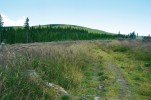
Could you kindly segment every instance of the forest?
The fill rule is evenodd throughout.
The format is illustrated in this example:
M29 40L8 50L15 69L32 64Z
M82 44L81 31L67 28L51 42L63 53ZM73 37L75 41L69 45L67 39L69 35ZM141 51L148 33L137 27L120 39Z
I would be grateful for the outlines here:
M3 27L3 28L0 35L1 37L1 41L2 41L9 44L20 43L25 43L42 42L60 41L71 40L88 40L105 39L114 39L119 37L126 38L128 37L126 35L116 34L107 34L91 33L86 30L82 29L78 29L70 27L62 28L63 27L54 28L50 25L45 27L43 27L39 25L38 27L34 27L34 26L27 28L29 29L23 28L16 28L16 29L12 27Z

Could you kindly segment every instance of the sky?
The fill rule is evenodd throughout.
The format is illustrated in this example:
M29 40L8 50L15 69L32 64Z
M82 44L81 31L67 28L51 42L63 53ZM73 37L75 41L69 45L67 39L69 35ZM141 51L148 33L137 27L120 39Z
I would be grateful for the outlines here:
M0 0L0 14L2 15L4 23L4 26L20 26L24 25L25 20L28 16L29 20L30 26L38 25L55 24L69 24L83 26L95 29L98 29L103 30L108 32L117 33L120 31L121 34L129 34L129 33L134 31L140 35L146 35L151 34L151 0Z

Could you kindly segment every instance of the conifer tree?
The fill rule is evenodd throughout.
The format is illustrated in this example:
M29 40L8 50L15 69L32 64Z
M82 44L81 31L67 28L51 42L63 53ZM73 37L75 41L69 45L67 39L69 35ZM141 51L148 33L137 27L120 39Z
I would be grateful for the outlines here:
M0 44L2 41L2 32L3 22L4 24L2 17L0 13Z
M29 18L27 17L25 22L24 25L26 36L26 43L28 43L29 39Z

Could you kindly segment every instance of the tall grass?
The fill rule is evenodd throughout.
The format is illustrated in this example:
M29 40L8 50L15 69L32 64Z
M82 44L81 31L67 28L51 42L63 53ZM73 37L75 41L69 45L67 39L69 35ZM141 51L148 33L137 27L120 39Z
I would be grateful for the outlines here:
M107 79L110 76L102 76L106 73L101 68L102 61L102 57L111 57L114 62L117 63L123 72L124 76L128 81L133 90L134 94L139 97L145 96L149 97L151 88L150 83L151 76L150 74L151 52L150 54L151 47L151 43L144 43L140 41L131 40L129 41L116 41L106 42L107 41L98 42L100 41L92 42L87 41L65 42L37 43L29 44L22 44L6 45L4 49L0 53L0 100L7 100L12 99L16 100L21 99L27 99L31 100L44 99L56 100L60 99L69 98L71 97L58 95L55 89L50 88L46 87L45 83L48 82L56 84L62 87L66 90L71 94L80 96L86 94L90 94L97 93L96 88L99 85L98 80L102 81ZM39 77L35 79L34 77L30 78L25 72L29 70L34 70ZM92 80L95 76L96 74L98 79L97 81ZM103 52L104 52L111 56L103 56ZM93 72L98 71L99 72Z
M111 43L103 45L104 48L102 48L107 50L105 51L111 50L115 52L120 52L124 53L125 52L129 54L130 56L131 54L131 57L137 60L147 61L151 61L151 51L150 53L151 49L151 43L149 42L143 42L139 40L127 40L119 41L115 40L111 42Z
M85 42L78 43L74 42L76 43L48 43L30 44L24 45L20 44L16 45L12 45L6 46L5 50L2 51L4 52L0 52L3 56L5 59L3 66L0 67L0 84L0 99L32 99L30 100L37 99L51 99L53 100L60 97L57 97L57 93L52 89L47 89L43 83L40 81L47 82L45 81L50 82L57 84L64 88L68 91L72 90L76 91L80 91L81 90L76 90L81 84L84 74L82 72L88 68L89 64L93 63L97 61L96 57L93 54L93 49L95 46L94 44ZM36 80L31 79L26 75L22 74L28 70L35 70L40 80L34 81Z
M108 48L109 50L108 52L116 59L117 63L122 69L124 75L128 81L130 86L131 86L133 92L134 98L136 98L144 100L144 98L147 99L151 97L151 84L150 86L151 81L151 77L150 73L151 69L151 43L149 42L144 42L136 40L127 40L123 41L116 41L112 42L106 46L104 46L107 52Z

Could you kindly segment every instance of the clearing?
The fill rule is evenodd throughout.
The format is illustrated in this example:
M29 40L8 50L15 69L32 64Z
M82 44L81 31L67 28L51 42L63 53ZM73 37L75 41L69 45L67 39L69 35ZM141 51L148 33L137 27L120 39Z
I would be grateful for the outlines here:
M56 42L40 43L22 44L4 45L4 47L0 49L0 100L9 99L33 99L68 100L72 99L73 100L112 100L146 100L151 99L151 73L150 75L151 67L151 52L150 54L151 47L150 43L144 43L140 41L132 40L125 40L121 41L115 40L111 41L105 40L97 40L93 41L76 41Z

